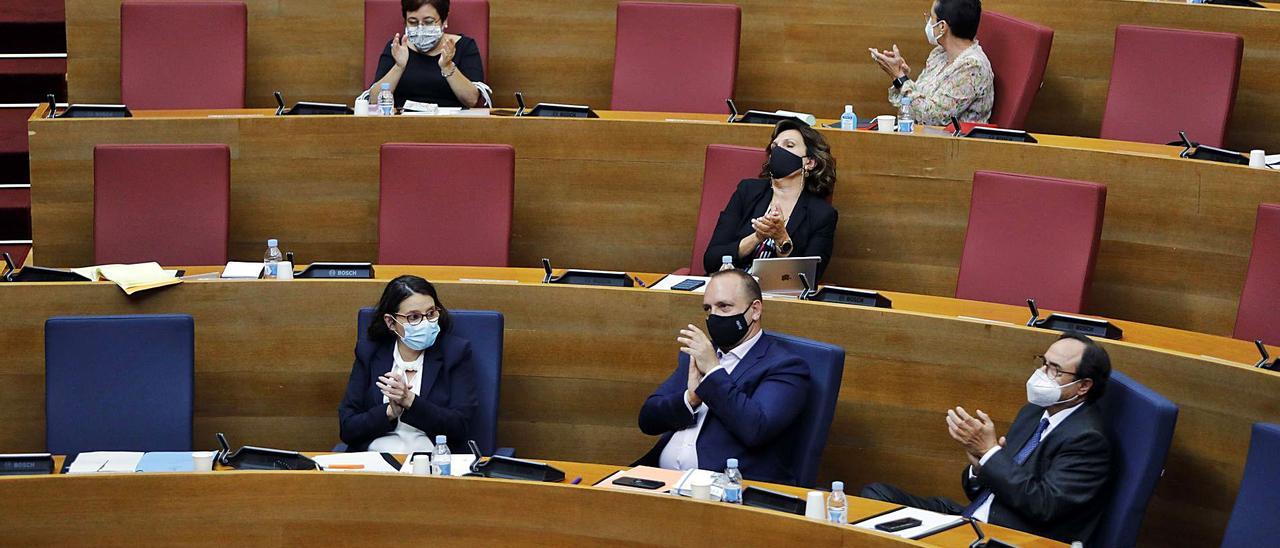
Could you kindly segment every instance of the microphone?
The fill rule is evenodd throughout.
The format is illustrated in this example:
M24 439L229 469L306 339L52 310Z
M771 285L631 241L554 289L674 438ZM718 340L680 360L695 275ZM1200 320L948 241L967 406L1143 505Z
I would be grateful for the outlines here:
M550 283L552 278L553 270L549 258L543 258L542 262L545 273L543 283Z
M726 123L734 123L737 118L738 118L739 112L734 101L730 98L726 98L726 103L729 109L730 115Z
M12 275L15 270L15 265L9 252L4 252L2 253L5 264L4 272L0 274L0 278L7 282L13 282Z
M1280 371L1280 360L1271 361L1271 357L1266 349L1263 340L1259 339L1255 340L1255 344L1262 358L1258 362L1254 364L1255 367L1273 371Z
M275 113L278 116L283 115L286 109L285 102L282 95L281 91L274 91L273 94L276 101L278 105L278 107Z
M48 118L57 118L56 111L57 106L55 94L49 93L51 94L47 94L48 112L45 117Z
M798 275L803 287L799 297L800 300L809 300L813 293L813 289L807 277L806 273L800 272Z
M1038 308L1034 299L1027 299L1027 304L1030 310L1031 316L1030 320L1025 324L1030 327L1036 327L1036 324L1039 318L1039 313Z
M517 102L518 108L515 115L517 117L522 117L526 112L526 104L524 100L523 95L520 91L516 91L514 95Z

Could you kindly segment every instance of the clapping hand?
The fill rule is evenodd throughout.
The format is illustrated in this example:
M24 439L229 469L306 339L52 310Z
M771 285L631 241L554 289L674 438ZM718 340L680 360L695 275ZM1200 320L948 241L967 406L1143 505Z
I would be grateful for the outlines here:
M407 38L398 33L393 38L391 45L391 53L397 67L403 69L406 67L409 57L409 46L407 42Z
M715 347L704 333L694 325L690 324L680 331L681 336L676 339L681 345L680 351L690 356L690 367L698 370L701 375L705 375L719 365Z
M976 411L977 417L970 416L961 406L948 410L946 419L950 436L961 444L972 458L980 458L992 448L998 445L1003 446L1002 439L997 439L993 421L981 410Z
M453 62L456 52L456 40L444 35L440 41L440 56L438 61L439 67L443 70L447 69Z
M771 206L765 215L751 220L752 227L762 241L771 237L776 242L782 242L787 241L788 237L786 227L786 220L783 216L781 210L775 206Z
M411 389L402 377L388 373L381 376L378 381L377 385L384 395L388 398L389 402L406 409L412 406L415 396Z
M902 57L898 48L895 43L892 50L879 51L873 48L869 48L872 58L886 73L895 78L906 76L910 76L911 70L909 66Z

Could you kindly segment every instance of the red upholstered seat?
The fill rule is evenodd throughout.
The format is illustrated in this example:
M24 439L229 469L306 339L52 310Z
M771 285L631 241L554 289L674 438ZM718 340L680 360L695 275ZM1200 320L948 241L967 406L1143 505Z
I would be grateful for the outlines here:
M1070 312L1081 312L1089 288L1103 222L1106 186L1094 183L1004 173L978 171L974 175L970 213L955 297L1015 305L1025 305L1025 299L1034 298L1041 308Z
M619 2L617 12L617 30L612 98L612 110L675 112L727 113L725 100L733 97L737 70L741 9L732 4L696 4Z
M120 71L123 102L133 109L208 109L244 107L246 60L247 12L244 2L186 2L127 0L121 4L121 48Z
M222 144L198 144L194 145L97 145L94 150L94 259L97 264L157 261L163 265L218 265L227 262L230 191L230 148Z
M464 144L384 144L381 149L379 212L379 245L378 262L382 264L485 266L507 266L512 218L514 186L514 149L508 145Z
M995 77L995 101L990 122L1000 127L1022 129L1036 95L1042 84L1053 41L1054 31L1050 28L992 11L984 11L977 37L991 64Z
M1239 306L1234 333L1235 338L1247 340L1262 340L1267 344L1280 345L1280 204L1261 204L1258 210L1249 265Z
M380 56L390 40L398 33L403 34L405 26L400 0L365 0L364 23L365 79L366 85L372 85ZM486 77L490 72L489 57L489 4L487 0L451 0L448 21L447 33L464 35L475 40L481 56Z
M1178 140L1178 131L1185 131L1192 140L1214 146L1222 146L1235 100L1243 49L1243 37L1234 34L1121 25L1117 27L1111 79L1101 132L1101 138L1164 144Z
M757 177L767 158L763 149L759 148L728 145L713 144L706 147L701 200L692 257L686 273L684 269L676 273L700 276L706 275L703 258L719 217L739 183L744 179Z

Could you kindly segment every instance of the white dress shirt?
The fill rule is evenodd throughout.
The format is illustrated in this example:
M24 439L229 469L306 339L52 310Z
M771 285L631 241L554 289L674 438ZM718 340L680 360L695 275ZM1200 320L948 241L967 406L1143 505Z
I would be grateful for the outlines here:
M1041 420L1048 419L1049 423L1040 437L1041 442L1060 424L1069 416L1084 405L1077 405L1072 407L1065 409L1052 416L1046 411L1042 415ZM974 512L973 518L983 522L988 522L991 507L995 498L995 494L993 492L982 505ZM979 465L985 465L994 454L1002 449L998 444L986 452L980 460ZM975 478L972 467L969 468L969 478Z
M688 390L681 396L686 406L696 419L694 425L674 433L660 455L659 464L661 468L680 470L698 469L698 462L696 443L710 408L704 402L694 409L688 399ZM736 367L762 337L762 330L726 353L717 350L719 365L702 378L704 379L722 368L730 376Z
M424 451L428 452L434 450L434 442L421 430L402 421L397 421L396 429L374 440L369 446L369 451L409 454L415 452ZM407 381L416 398L421 396L423 353L414 360L406 361L401 357L398 343L392 349L393 359L393 366L391 374ZM384 394L382 402L388 404L389 400ZM414 372L411 379L407 373Z

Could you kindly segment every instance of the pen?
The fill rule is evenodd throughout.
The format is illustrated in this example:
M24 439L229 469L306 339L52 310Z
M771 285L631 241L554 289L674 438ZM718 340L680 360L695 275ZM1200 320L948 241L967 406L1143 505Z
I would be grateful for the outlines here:
M362 464L334 464L326 467L326 469L333 470L360 470L366 467Z
M579 476L573 479L570 483L570 485L579 485L583 478Z

